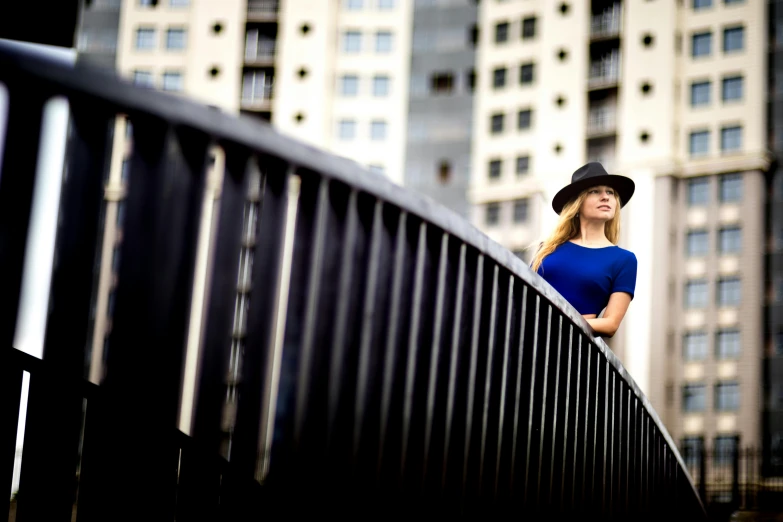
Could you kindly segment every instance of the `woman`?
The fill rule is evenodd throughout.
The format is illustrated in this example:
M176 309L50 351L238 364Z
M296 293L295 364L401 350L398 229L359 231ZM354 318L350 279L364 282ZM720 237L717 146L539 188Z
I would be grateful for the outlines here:
M608 174L600 163L592 162L574 171L571 182L554 197L552 207L560 217L554 232L541 245L531 264L531 268L539 274L582 314L596 333L609 337L615 334L634 295L637 269L637 261L634 254L617 246L620 230L620 208L629 201L635 190L635 183L628 177ZM603 317L597 317L604 310Z

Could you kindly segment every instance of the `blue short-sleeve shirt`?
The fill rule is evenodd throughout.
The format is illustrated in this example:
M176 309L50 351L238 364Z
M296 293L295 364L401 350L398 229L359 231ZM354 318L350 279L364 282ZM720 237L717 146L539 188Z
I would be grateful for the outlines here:
M637 271L637 259L633 253L616 246L597 248L589 248L578 245L570 241L566 241L545 258L537 272L571 304L575 307L580 314L599 314L606 306L612 293L617 292L624 292L634 296Z

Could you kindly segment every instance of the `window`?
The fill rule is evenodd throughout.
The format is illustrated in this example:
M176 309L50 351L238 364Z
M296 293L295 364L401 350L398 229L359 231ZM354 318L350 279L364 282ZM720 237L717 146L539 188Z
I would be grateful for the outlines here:
M477 47L479 42L479 29L477 24L474 24L469 30L469 34L468 39L472 47Z
M706 386L699 384L683 385L682 406L684 412L701 412L705 410L706 404Z
M717 292L717 304L721 307L731 307L740 305L741 295L741 289L740 280L734 276L729 278L723 278L718 281Z
M179 92L183 91L184 87L183 75L179 72L164 72L163 77L163 83L162 88L166 91Z
M697 106L708 105L710 101L711 82L707 81L702 82L693 82L691 85L691 101L690 99L691 106Z
M451 72L432 73L430 82L431 86L430 87L431 92L435 94L450 94L453 90L454 78Z
M345 4L347 9L352 10L359 10L363 8L363 0L345 0Z
M500 88L506 86L506 80L507 68L496 68L493 72L493 88Z
M742 146L742 127L738 126L733 126L729 127L723 127L721 130L721 150L724 152L735 152L741 150Z
M686 236L686 255L689 257L699 257L707 255L709 242L707 231L701 230L697 231L689 231Z
M726 466L732 464L738 449L738 436L719 436L714 438L714 445L715 457L713 461L715 465L719 465Z
M146 7L155 7L157 4L157 0L139 0L138 2L139 6Z
M347 97L350 96L356 96L358 93L358 85L359 81L358 76L354 75L343 75L340 79L340 94Z
M371 140L376 141L381 141L386 139L387 133L387 123L382 120L375 120L371 122L371 133L370 131Z
M528 39L534 38L536 33L536 17L527 17L523 18L521 26L521 36L523 40Z
M517 125L520 130L530 129L532 125L532 109L525 109L518 112L518 118Z
M513 212L513 219L514 223L525 223L528 219L528 213L529 203L528 199L519 199L514 201Z
M171 50L181 50L185 48L186 44L186 30L181 28L168 28L166 35L166 49Z
M273 86L274 76L271 74L262 70L250 71L245 73L243 77L242 100L248 103L257 103L271 100L273 92Z
M730 381L728 382L718 382L715 386L715 402L714 407L716 411L733 411L738 409L740 400L739 393L739 383Z
M703 459L703 454L704 446L702 437L697 436L695 437L686 437L682 439L680 446L682 456L687 466L693 468L699 465L701 457Z
M740 100L743 98L743 94L744 80L742 76L733 76L731 77L727 77L722 80L722 99L725 103L727 101Z
M124 218L126 209L126 204L125 200L121 200L117 202L117 209L116 224L118 228L121 228L124 222Z
M724 0L724 4L727 5L741 4L745 2L745 0Z
M520 74L519 81L521 85L525 85L532 84L534 80L534 63L525 63L520 66Z
M527 156L518 156L516 159L516 175L526 175L529 171L530 161L530 157L526 155Z
M503 131L504 123L504 114L501 113L497 114L493 114L491 117L491 122L490 128L492 134L498 134Z
M726 28L723 32L723 49L724 53L728 53L742 51L744 46L744 27L738 27Z
M486 211L485 222L487 226L497 225L499 223L500 207L499 203L490 203L486 205Z
M394 9L395 5L395 0L378 0L378 9L381 10L390 10Z
M475 70L471 69L471 70L467 71L467 91L469 92L473 92L475 91L476 81L476 75Z
M145 50L154 49L155 47L156 32L154 28L138 28L136 34L136 49Z
M503 22L496 24L495 29L495 43L503 43L508 41L509 22Z
M733 254L741 252L742 246L742 240L741 229L738 227L727 227L719 230L719 254Z
M740 353L740 334L739 330L733 329L728 329L724 330L720 330L716 333L715 346L715 355L716 359L734 359L739 357Z
M709 131L698 131L690 133L689 151L691 156L706 155L709 150L709 143L710 135Z
M190 2L190 0L169 0L169 5L172 7L185 7L189 6Z
M449 182L451 178L451 174L452 170L450 162L446 160L441 160L438 166L438 179L441 184L445 184Z
M705 32L701 33L695 33L692 37L692 57L696 57L709 56L711 53L711 48L712 36L711 32Z
M343 48L344 52L349 53L356 53L361 51L361 33L357 31L346 31L343 36Z
M705 360L707 353L707 336L705 332L688 332L683 337L683 344L682 348L683 354L683 359L687 361L696 361Z
M699 206L708 204L709 200L709 178L705 177L699 177L688 180L687 191L688 206Z
M388 31L378 31L376 34L376 53L388 53L392 51L392 33Z
M136 70L133 74L133 83L138 86L143 87L154 87L153 74L149 71L144 71Z
M703 280L694 280L686 283L685 290L685 307L689 309L704 308L707 304L707 283Z
M702 9L711 7L712 5L712 0L692 0L692 5L694 10Z
M356 122L353 120L341 120L338 125L338 132L340 140L354 140L356 133Z
M720 175L719 184L719 199L722 203L733 202L738 202L742 200L743 190L743 181L742 174L738 173Z
M390 87L390 80L389 76L383 75L377 75L373 77L373 84L372 90L373 96L378 97L385 97L389 95Z
M489 171L488 175L490 180L499 179L501 176L502 163L501 160L491 160L489 163Z

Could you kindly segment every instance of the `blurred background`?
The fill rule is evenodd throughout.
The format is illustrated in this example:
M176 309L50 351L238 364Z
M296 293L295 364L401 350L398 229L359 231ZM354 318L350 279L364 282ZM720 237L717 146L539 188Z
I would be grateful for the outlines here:
M710 502L760 505L766 492L783 488L783 414L783 178L775 155L783 148L783 2L773 0L191 0L84 0L53 3L43 23L40 5L23 5L24 17L2 17L0 37L74 48L77 63L109 69L139 86L193 98L218 110L264 121L282 133L346 158L443 204L529 263L534 246L556 223L550 199L586 161L600 161L609 172L633 177L638 191L624 211L621 246L635 252L639 262L636 295L619 333L608 342L655 407ZM106 181L102 255L96 266L89 378L100 383L111 323L131 135L130 122L117 120L111 168ZM205 203L207 220L214 219L222 179L221 152L215 149ZM202 240L203 265L208 258L209 238Z

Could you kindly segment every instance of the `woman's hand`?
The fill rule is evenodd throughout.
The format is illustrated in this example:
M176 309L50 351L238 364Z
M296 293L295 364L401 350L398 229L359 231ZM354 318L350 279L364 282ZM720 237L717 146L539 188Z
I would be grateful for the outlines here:
M596 334L606 337L612 337L618 329L626 313L631 300L630 294L623 292L616 292L611 294L610 298L602 318L597 318L593 315L585 316L586 320Z

